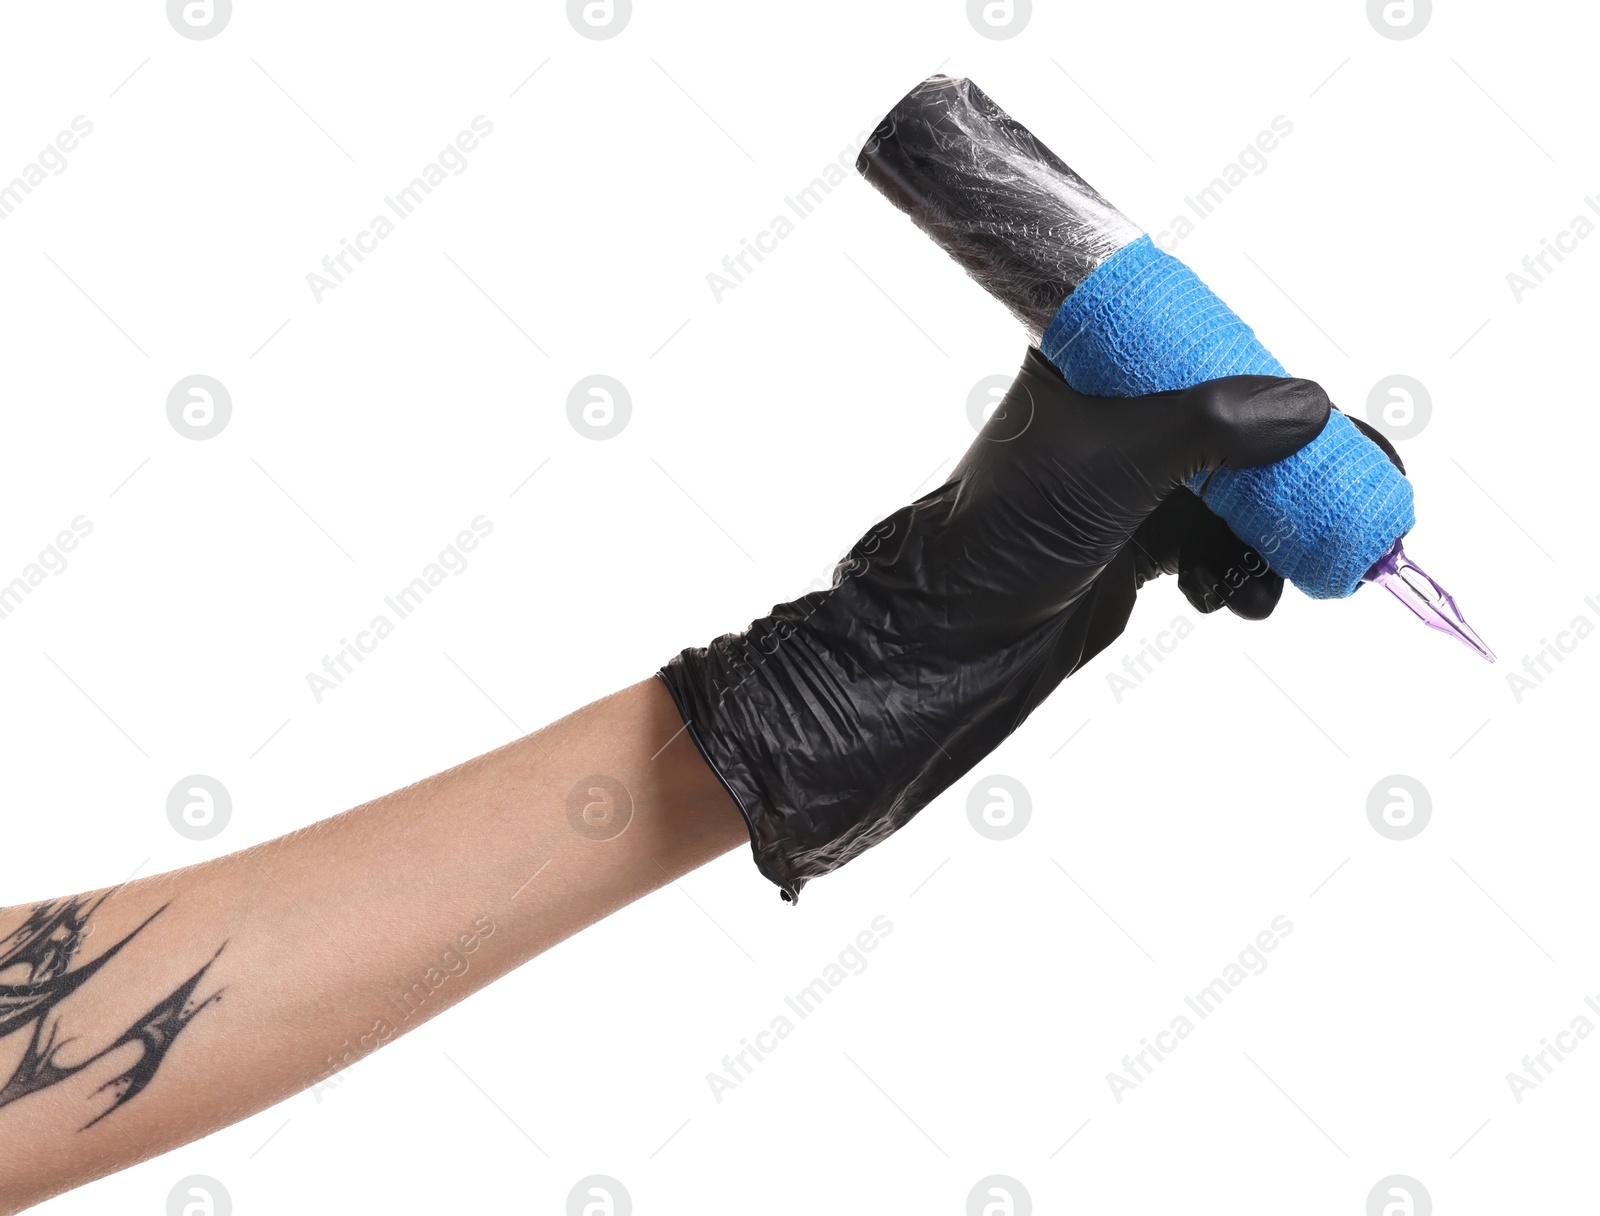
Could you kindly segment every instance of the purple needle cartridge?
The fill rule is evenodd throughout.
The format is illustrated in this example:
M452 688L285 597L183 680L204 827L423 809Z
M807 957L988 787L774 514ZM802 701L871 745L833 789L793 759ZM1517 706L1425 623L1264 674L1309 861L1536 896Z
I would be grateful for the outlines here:
M1455 637L1492 664L1497 657L1465 620L1453 598L1442 586L1406 555L1401 540L1397 539L1390 548L1366 574L1362 581L1377 584L1385 588L1429 627Z

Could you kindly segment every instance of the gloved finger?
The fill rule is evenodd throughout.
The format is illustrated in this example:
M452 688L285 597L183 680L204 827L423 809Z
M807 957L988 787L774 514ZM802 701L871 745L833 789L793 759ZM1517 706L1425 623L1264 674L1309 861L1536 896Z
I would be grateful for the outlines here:
M1179 589L1198 612L1211 613L1225 606L1243 619L1258 620L1269 616L1281 597L1284 582L1255 550L1238 538L1229 527L1186 488L1172 492L1136 532L1128 548L1133 554L1138 585L1161 574L1177 573Z
M1139 525L1127 547L1132 558L1136 579L1135 586L1140 589L1146 581L1168 574L1178 574L1183 539L1193 524L1192 507L1201 503L1185 488L1171 494Z
M1178 586L1193 607L1204 614L1223 606L1244 620L1261 620L1270 615L1281 598L1284 583L1257 551L1240 540L1227 524L1186 490L1177 492L1193 502L1193 522L1180 551Z
M1347 414L1347 418L1362 434L1375 443L1402 474L1406 472L1402 459L1390 440L1380 431L1367 422Z

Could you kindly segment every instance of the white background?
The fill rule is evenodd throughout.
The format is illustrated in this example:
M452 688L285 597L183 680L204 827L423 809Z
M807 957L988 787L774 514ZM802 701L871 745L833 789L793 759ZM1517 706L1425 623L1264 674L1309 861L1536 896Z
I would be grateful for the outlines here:
M295 1098L217 1135L46 1205L48 1212L160 1212L180 1176L219 1178L239 1211L563 1211L571 1184L590 1172L622 1179L638 1212L962 1211L975 1180L999 1172L1022 1181L1039 1211L1361 1213L1378 1178L1402 1172L1424 1182L1439 1213L1569 1210L1590 1201L1600 1043L1590 1039L1518 1104L1505 1077L1600 992L1594 949L1593 639L1517 702L1505 676L1600 596L1588 528L1597 239L1584 242L1519 304L1505 278L1600 193L1591 72L1596 19L1579 5L1443 4L1418 38L1380 38L1360 3L1040 5L1016 38L980 38L960 3L638 4L619 37L580 38L559 4L239 4L219 37L185 40L149 1L7 7L0 44L0 180L17 173L80 114L95 130L0 226L5 381L0 582L15 576L78 514L95 525L69 562L0 623L0 723L8 780L2 903L19 904L199 861L296 828L530 731L800 592L873 520L927 489L969 442L968 390L1019 363L1026 340L1011 318L855 175L718 304L705 277L927 73L969 75L1140 224L1158 230L1279 114L1294 133L1178 250L1293 369L1357 415L1381 376L1411 374L1432 392L1432 421L1401 446L1418 491L1411 553L1448 586L1502 660L1492 668L1371 590L1327 604L1290 592L1268 624L1196 617L1169 582L1147 588L1124 638L1061 689L985 766L1031 791L1033 819L1012 841L986 841L967 822L965 781L889 843L784 906L741 851L619 914L359 1065L335 1092ZM469 565L319 705L304 678L479 513L496 525ZM1105 1079L1279 914L1295 926L1269 962L1120 1104ZM719 1105L705 1079L880 913L894 931L827 1003ZM305 278L479 114L495 131L395 234L318 304ZM233 794L233 821L215 840L187 841L166 823L166 792L187 773L212 774ZM234 400L228 428L196 443L167 422L167 390L195 372L220 378ZM594 372L626 384L634 414L619 437L596 443L567 422L567 390ZM1368 824L1368 791L1396 772L1424 783L1434 812L1420 836L1395 843ZM1200 628L1119 704L1105 675L1180 614Z

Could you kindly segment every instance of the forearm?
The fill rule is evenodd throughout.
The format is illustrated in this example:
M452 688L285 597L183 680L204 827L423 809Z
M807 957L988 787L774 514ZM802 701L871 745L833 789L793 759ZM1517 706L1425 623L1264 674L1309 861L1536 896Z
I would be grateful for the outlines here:
M666 691L651 679L588 707L536 734L311 827L218 860L105 891L0 912L0 1211L8 1213L234 1122L329 1076L571 934L749 838L738 811L696 752Z

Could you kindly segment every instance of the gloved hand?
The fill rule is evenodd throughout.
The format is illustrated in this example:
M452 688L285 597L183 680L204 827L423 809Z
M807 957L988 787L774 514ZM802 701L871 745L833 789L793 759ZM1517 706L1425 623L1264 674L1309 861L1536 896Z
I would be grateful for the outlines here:
M1265 464L1287 457L1321 433L1331 410L1322 388L1306 380L1243 375L1140 398L1090 398L1076 393L1038 349L1031 349L1007 395L945 484L876 525L838 565L832 587L776 607L747 630L676 655L660 673L704 758L730 792L748 824L757 866L792 902L806 881L829 872L891 834L1004 740L1064 678L1121 634L1143 580L1174 570L1186 595L1203 612L1225 603L1247 618L1268 614L1283 586L1261 560L1181 486L1202 471Z

